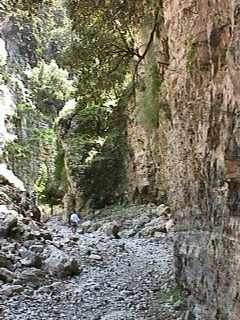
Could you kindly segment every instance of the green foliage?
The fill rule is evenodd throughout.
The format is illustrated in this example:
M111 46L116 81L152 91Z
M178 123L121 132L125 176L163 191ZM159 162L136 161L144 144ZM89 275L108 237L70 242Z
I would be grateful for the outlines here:
M38 14L32 17L32 23L33 31L37 44L35 49L35 53L38 59L43 59L47 62L49 62L53 59L57 61L58 65L64 66L67 53L68 49L71 44L72 32L72 28L71 21L66 13L66 10L61 1L57 1L51 6L44 5L42 10L39 10Z
M83 198L90 200L90 206L94 208L100 208L115 203L123 201L124 197L125 170L126 140L125 127L126 129L126 119L123 107L119 105L114 108L113 112L107 115L104 107L100 107L92 108L88 119L92 119L92 123L97 123L94 119L94 111L98 110L100 117L108 117L104 127L104 120L100 120L99 126L95 129L93 133L85 127L81 121L79 124L79 131L78 135L74 134L74 140L71 141L70 167L74 176L78 176L77 182L81 187ZM87 110L84 110L85 114Z
M135 9L135 0L129 0L99 1L91 0L68 0L67 5L73 25L72 42L72 47L69 53L69 57L68 62L71 67L78 70L78 82L79 92L83 95L95 101L101 96L103 92L110 92L113 88L121 91L121 86L125 79L125 75L128 70L130 59L134 56L133 39L131 32L131 25Z
M28 158L30 151L30 149L25 145L23 145L17 142L10 142L6 143L4 151L5 155L5 157L8 157L10 155L14 155L15 160L20 159Z
M7 143L5 148L5 152L6 156L12 155L14 158L14 162L23 160L24 159L28 159L35 156L36 152L39 152L39 149L43 149L42 151L44 154L44 149L48 149L49 145L53 144L55 139L55 135L52 128L43 128L31 127L26 130L24 138L20 138L17 140ZM19 122L19 117L15 115L15 122Z
M191 40L189 40L187 44L187 63L186 67L188 72L191 74L192 74L195 63L197 50L196 44Z
M41 175L40 173L39 178L34 187L34 188L37 193L38 199L41 201L39 202L44 202L45 198L45 194L46 186L48 182L49 176L48 178L48 174L47 165L44 163L43 162L40 168Z
M159 98L161 81L160 80L158 67L156 63L152 63L148 65L146 77L146 82L147 86L144 93L143 97L142 106L142 112L141 116L142 116L141 122L145 124L147 128L151 129L156 128L158 127L160 104Z
M49 178L46 165L43 164L43 165L40 178L38 182L36 183L35 187L40 203L45 204L47 204L51 206L58 205L60 204L64 194L62 190L59 187L58 181L55 181Z
M65 178L64 153L64 151L60 143L57 140L56 147L56 155L54 161L54 176L55 180L59 183Z
M42 5L50 5L54 3L56 1L52 0L1 0L0 7L0 16L10 15L12 16L17 14L26 12L27 15L36 14L36 12L40 9Z
M159 22L161 16L160 12L161 14L162 1L160 0L148 0L148 4L142 3L142 5L139 9L141 8L141 12L138 12L138 15L140 19L141 25L141 27L145 26L149 27L151 25L156 22ZM157 12L157 19L155 19L156 15Z
M44 175L42 163L46 163L50 168L52 159L54 155L54 146L56 142L56 136L49 119L32 106L27 104L22 103L17 105L17 111L12 120L16 129L17 139L7 144L4 151L5 153L5 158L11 166L15 173L21 177L25 183L31 186L35 183L38 176Z
M182 289L178 287L176 287L166 291L162 291L155 293L157 299L165 303L177 304L179 309L184 310L186 309L187 303L186 297Z
M65 103L71 96L74 92L73 80L70 80L68 71L60 68L53 59L49 64L43 61L39 63L37 67L33 68L31 72L28 74L29 82L29 86L32 93L32 98L36 105L39 110L44 113L50 115L56 115L59 110L61 110Z
M37 193L38 198L40 202L52 206L60 203L64 193L64 184L63 179L65 178L64 167L64 156L63 151L56 139L56 134L51 126L50 121L36 109L29 105L25 104L17 104L17 113L14 119L16 126L20 126L20 131L24 130L24 136L15 141L8 143L5 149L6 158L12 157L12 163L16 165L20 165L21 171L23 170L22 166L26 168L24 170L29 179L31 176L31 168L29 172L26 167L26 163L37 162L37 172L34 173L37 179L30 182L34 182L34 188ZM26 128L22 128L21 118L28 121Z
M156 62L155 51L153 47L151 47L147 59L145 69L145 79L144 77L145 88L144 92L139 102L138 113L138 121L145 126L146 129L151 130L158 128L159 118L159 113L161 106L160 99L161 79L158 66Z

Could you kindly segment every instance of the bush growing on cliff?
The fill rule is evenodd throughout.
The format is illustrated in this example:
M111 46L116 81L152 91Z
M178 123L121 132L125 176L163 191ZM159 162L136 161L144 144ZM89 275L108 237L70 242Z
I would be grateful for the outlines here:
M43 61L39 63L37 67L33 68L29 74L28 72L29 84L30 88L32 92L32 97L38 109L42 111L43 113L56 115L58 111L62 109L65 103L71 96L75 90L73 84L73 80L70 79L68 71L60 68L53 59L49 64Z
M43 7L32 19L33 33L36 40L36 44L35 53L38 59L43 59L49 63L52 59L56 60L57 64L63 66L71 43L72 34L71 21L66 13L66 9L63 5L62 0L56 0L52 6L47 5L43 5Z
M140 122L144 124L147 128L152 129L157 128L159 119L160 99L160 90L161 82L160 80L158 67L156 63L150 63L147 68L146 81L146 88L143 95L142 100L140 103L141 105L140 109L139 118Z
M146 58L145 70L144 85L144 91L138 102L138 119L139 123L143 125L147 130L152 130L158 128L159 118L159 113L161 106L160 100L161 88L162 81L160 75L159 68L157 64L156 59L155 47L152 45L149 49Z
M186 66L187 70L191 75L192 73L194 68L196 57L197 51L196 42L195 44L191 38L187 43L187 62Z

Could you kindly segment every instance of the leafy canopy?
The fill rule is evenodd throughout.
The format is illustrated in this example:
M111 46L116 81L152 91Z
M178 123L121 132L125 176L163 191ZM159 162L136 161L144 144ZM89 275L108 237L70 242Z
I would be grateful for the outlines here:
M89 99L98 100L103 92L108 92L113 89L117 93L124 81L129 65L130 59L137 53L134 51L133 38L131 31L131 25L135 10L135 0L129 0L100 1L92 0L67 0L66 3L73 26L72 39L72 46L69 55L68 64L73 68L78 71L78 84L80 93Z

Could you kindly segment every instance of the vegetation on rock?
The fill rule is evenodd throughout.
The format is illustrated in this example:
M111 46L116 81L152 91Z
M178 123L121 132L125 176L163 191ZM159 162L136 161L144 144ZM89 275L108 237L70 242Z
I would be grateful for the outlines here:
M70 99L74 92L73 81L69 78L69 74L67 70L60 68L54 60L49 63L42 61L28 73L28 84L31 94L32 100L39 110L43 113L53 117L56 117L58 113L63 107L66 102Z
M27 158L34 162L34 156L38 154L38 169L35 171L36 164L29 167L31 172L28 182L35 187L40 200L48 204L59 203L66 190L83 199L83 203L91 203L96 207L117 202L125 201L126 185L126 162L127 156L126 117L125 110L127 106L130 86L132 94L139 79L136 74L141 63L145 60L146 66L145 92L142 99L139 117L144 125L150 130L157 127L161 110L166 106L160 100L161 78L159 74L159 67L155 59L156 51L152 38L156 36L159 19L159 3L151 3L147 12L143 13L137 2L128 0L108 1L77 1L67 0L65 8L59 1L22 1L4 1L5 11L11 13L14 4L16 8L15 22L21 35L21 28L19 23L22 19L30 25L28 37L22 38L25 46L33 48L30 65L22 69L18 67L22 85L26 90L25 96L18 95L18 111L15 121L18 131L18 140L8 145L6 152L9 161L20 173ZM150 36L146 36L146 43L135 45L133 25L139 21L146 22L147 17L152 29ZM56 177L56 160L60 158L62 163L61 174L67 183ZM26 122L25 116L32 120ZM72 189L76 184L78 191ZM56 147L56 142L59 143L60 148ZM145 47L143 54L141 47Z

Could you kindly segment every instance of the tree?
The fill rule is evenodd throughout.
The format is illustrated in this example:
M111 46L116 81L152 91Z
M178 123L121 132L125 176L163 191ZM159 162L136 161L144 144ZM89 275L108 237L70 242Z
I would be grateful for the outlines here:
M68 101L75 90L73 84L73 80L69 79L69 74L67 70L60 68L53 59L49 64L42 61L34 68L31 71L28 75L29 80L29 87L31 91L32 95L32 99L37 106L37 108L45 114L56 116L59 111L63 108L64 104Z
M69 56L68 63L71 67L78 70L78 80L79 92L89 99L98 100L101 95L112 90L118 91L121 87L129 68L129 63L132 57L138 54L134 49L134 43L131 29L135 8L135 0L129 0L100 1L93 0L67 0L66 3L73 27L72 38L72 45Z

